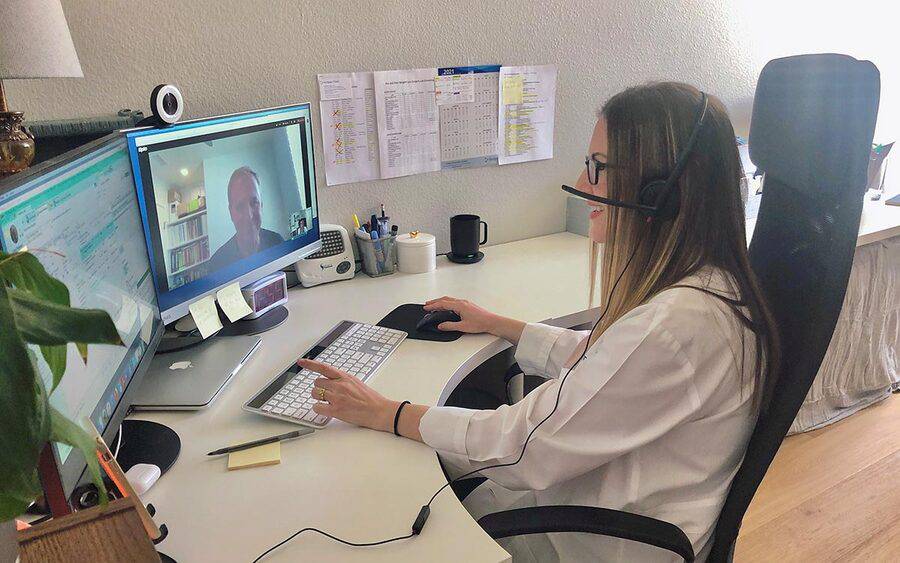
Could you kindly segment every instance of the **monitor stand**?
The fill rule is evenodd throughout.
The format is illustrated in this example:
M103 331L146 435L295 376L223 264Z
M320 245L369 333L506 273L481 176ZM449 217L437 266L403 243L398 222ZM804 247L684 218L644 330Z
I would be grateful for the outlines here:
M287 318L289 314L287 308L283 305L279 305L257 318L253 319L242 319L230 324L223 323L223 329L216 333L216 336L224 336L255 335L272 329L282 324ZM220 318L222 317L222 313L220 313Z
M220 319L224 327L212 336L214 337L225 336L255 335L272 329L284 323L289 313L285 306L281 305L272 309L256 319L242 319L232 324L219 310ZM179 336L166 336L161 340L155 353L160 354L175 352L196 346L204 342L203 338L196 333L196 327L190 315L186 315L173 324L174 332L183 333Z

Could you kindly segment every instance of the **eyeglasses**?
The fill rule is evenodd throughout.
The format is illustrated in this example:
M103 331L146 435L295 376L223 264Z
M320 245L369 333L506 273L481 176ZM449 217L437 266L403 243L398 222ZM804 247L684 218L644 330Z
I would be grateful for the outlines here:
M592 185L598 185L600 172L608 168L610 166L605 162L601 161L598 157L601 153L593 153L590 155L585 157L585 163L588 182Z

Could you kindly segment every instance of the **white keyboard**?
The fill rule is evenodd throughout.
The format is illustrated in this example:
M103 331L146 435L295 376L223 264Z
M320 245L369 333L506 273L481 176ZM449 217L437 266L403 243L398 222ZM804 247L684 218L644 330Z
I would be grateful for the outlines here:
M406 332L350 321L342 321L302 357L326 363L353 375L364 381L374 373L407 336ZM311 407L318 401L310 395L314 382L321 374L301 368L295 364L267 384L260 392L244 405L244 410L316 428L323 428L331 418L317 414Z

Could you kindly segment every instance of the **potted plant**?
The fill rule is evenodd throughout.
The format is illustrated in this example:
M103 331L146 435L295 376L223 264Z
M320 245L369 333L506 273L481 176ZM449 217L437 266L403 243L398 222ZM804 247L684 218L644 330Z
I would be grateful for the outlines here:
M66 369L66 346L74 342L83 361L87 362L88 344L99 343L122 345L122 341L109 315L103 310L74 308L70 306L69 292L65 284L50 275L32 253L25 251L7 254L0 251L0 453L0 526L9 526L41 492L37 469L39 455L48 442L58 442L79 448L83 453L101 496L102 504L107 502L93 440L80 426L69 420L49 403L49 396L59 383ZM53 381L45 382L37 369L38 351L49 368Z

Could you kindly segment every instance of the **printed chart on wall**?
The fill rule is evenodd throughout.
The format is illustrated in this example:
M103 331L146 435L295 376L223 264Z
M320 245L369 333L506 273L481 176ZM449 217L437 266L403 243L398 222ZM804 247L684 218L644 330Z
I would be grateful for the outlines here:
M390 178L440 170L439 120L435 95L436 68L384 71L374 72L374 78L381 178Z
M329 186L380 178L377 120L375 106L374 76L372 72L319 74L321 124L325 162L326 182Z
M497 164L498 114L499 65L439 68L435 83L435 98L439 108L441 164L442 169L465 168Z
M529 66L501 67L499 74L499 110L498 115L499 155L498 160L500 165L552 158L556 84L557 71L555 65Z

